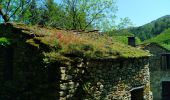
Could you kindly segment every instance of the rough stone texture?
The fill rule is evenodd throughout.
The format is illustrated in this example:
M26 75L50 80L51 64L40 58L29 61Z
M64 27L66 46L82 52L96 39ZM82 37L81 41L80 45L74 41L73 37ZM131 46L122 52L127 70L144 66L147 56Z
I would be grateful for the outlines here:
M161 100L162 88L162 81L170 81L170 70L165 70L161 69L161 65L162 67L161 63L162 59L161 58L161 54L170 52L166 49L156 44L149 44L151 45L147 45L143 48L146 50L149 50L152 55L149 60L150 66L149 65L150 70L151 84L151 90L153 93L153 99L156 100Z
M0 85L1 89L0 94L0 100L47 100L50 96L51 100L55 100L54 98L60 97L55 94L58 93L54 91L58 90L54 88L54 87L48 79L48 70L46 66L43 62L42 47L41 49L27 43L26 44L26 40L30 37L21 32L21 30L10 27L12 26L4 27L2 28L0 25L0 37L6 37L12 40L12 44L8 46L0 46ZM56 81L55 87L57 87L57 83Z
M170 51L156 44L149 44L151 45L147 45L142 49L149 50L152 55L150 58L150 62L149 60L150 64L150 71L160 71L161 69L161 54L166 53L168 53Z
M47 64L43 62L43 56L42 52L47 51L47 46L40 44L38 47L30 44L26 43L26 39L30 38L29 36L24 34L21 30L8 27L0 31L0 37L4 36L13 40L14 44L11 44L10 49L12 48L12 55L8 55L7 48L2 46L0 48L0 52L6 52L4 53L0 53L0 85L1 89L0 94L0 100L131 100L131 91L135 88L143 86L144 90L143 93L144 95L143 100L152 100L150 89L150 80L148 58L144 58L114 59L90 59L74 56L69 56L72 61L70 62L64 62L68 64L63 64L58 61L49 63ZM11 60L10 67L7 63L10 58L14 58ZM12 70L4 72L4 70L8 70L6 66ZM8 79L4 78L8 76Z
M60 99L62 100L66 99L75 100L131 100L131 90L137 87L143 86L144 88L143 95L144 93L144 100L152 100L152 97L150 89L150 77L148 65L148 60L147 58L135 59L118 59L114 60L114 59L107 60L103 59L97 60L84 60L80 58L75 58L77 59L81 59L80 62L76 62L76 65L75 63L70 66L64 67L60 67L61 72L62 72L61 76L61 80L60 89L62 90L60 95Z

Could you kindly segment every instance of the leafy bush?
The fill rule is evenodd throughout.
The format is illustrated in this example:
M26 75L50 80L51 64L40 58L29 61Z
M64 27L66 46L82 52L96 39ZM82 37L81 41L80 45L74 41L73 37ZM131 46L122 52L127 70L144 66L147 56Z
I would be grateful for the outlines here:
M10 40L4 37L1 37L0 40L0 45L5 46L10 45L11 44Z

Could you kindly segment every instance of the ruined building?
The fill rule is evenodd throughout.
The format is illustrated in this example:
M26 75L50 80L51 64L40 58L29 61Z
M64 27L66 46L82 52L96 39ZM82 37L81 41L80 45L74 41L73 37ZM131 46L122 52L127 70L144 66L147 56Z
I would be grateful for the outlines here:
M0 24L0 37L6 38L11 42L5 44L1 43L0 48L0 88L1 86L0 95L0 100L152 100L152 94L150 90L149 58L148 54L141 50L128 46L124 48L120 44L121 51L110 53L110 55L114 55L114 57L106 56L108 57L86 57L79 51L75 51L63 53L63 55L58 55L56 50L52 47L51 47L49 42L43 42L47 39L45 34L37 34L33 31L23 25L17 24ZM92 50L89 47L84 49L84 51ZM115 50L118 48L112 48ZM115 45L113 42L113 46ZM98 52L98 54L102 52Z
M152 43L143 44L139 47L141 47L146 50L150 51L150 52L152 55L149 60L150 65L149 69L150 67L151 81L151 90L153 93L153 99L156 100L169 100L170 96L170 50L165 47L161 46L160 44L154 43L150 42Z

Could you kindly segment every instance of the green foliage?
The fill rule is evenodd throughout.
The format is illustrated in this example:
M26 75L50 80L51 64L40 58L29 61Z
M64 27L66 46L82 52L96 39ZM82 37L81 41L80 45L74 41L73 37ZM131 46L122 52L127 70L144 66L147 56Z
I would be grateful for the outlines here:
M13 21L24 19L27 14L26 14L29 7L30 1L32 0L0 0L0 7L1 5L0 9L1 7L0 12L1 12L0 14L4 20L4 22L7 22L11 20L15 20Z
M121 30L123 30L130 27L133 27L133 25L131 21L128 17L124 17L126 18L122 18L121 17L120 22L116 27L116 29Z
M122 30L118 30L107 32L105 33L109 36L112 37L113 40L121 43L128 44L128 37L133 36L135 35L131 33L126 29L120 29ZM137 37L135 37L136 41L136 44L140 44L141 42L141 40Z
M170 35L170 29L168 29L166 30L160 34L155 37L145 41L142 43L156 43L170 50L170 37L169 39Z
M102 30L101 28L105 28L102 26L106 26L109 25L109 26L113 24L113 20L115 16L115 11L117 10L115 4L115 0L63 0L64 12L65 10L66 16L67 24L69 24L71 29L79 29L84 30L92 28L90 27L92 26L96 28L98 28ZM109 12L112 11L111 13ZM104 24L106 25L103 25Z
M135 34L135 35L141 39L143 41L147 39L149 39L158 35L165 30L169 28L170 28L170 16L167 15L167 16L162 17L154 21L152 21L152 22L142 26L138 27L131 28L129 29L131 33Z
M123 44L128 44L128 37L126 36L112 36L112 39L118 42L125 43ZM136 43L136 44L140 44L141 42L141 40L137 37L135 37Z
M39 16L38 24L47 26L56 27L65 27L64 22L66 19L64 19L65 13L61 5L57 4L54 0L45 0L44 3L41 8L38 9L39 13L40 13Z
M69 29L80 30L92 30L97 28L101 30L106 30L111 29L114 25L113 26L115 16L115 12L117 11L115 0L61 0L60 4L58 3L54 0L42 0L44 1L36 0L0 0L0 4L2 7L2 9L0 9L3 13L3 14L0 13L4 18L10 19L13 21L20 22L28 24L34 24L32 25L38 24L44 26L56 27ZM6 15L9 17L5 17Z
M10 45L11 44L10 40L4 37L1 37L0 40L0 45L5 46Z
M28 18L25 20L29 21L27 22L26 23L35 25L36 23L37 25L40 19L40 15L41 11L38 9L37 5L37 1L36 0L32 0L30 4L30 6L24 16L24 17Z

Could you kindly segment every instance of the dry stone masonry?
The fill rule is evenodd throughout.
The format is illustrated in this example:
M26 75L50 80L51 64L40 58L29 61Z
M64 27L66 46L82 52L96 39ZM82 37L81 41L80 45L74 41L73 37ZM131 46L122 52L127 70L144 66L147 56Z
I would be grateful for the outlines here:
M168 54L170 51L167 49L163 47L158 44L154 43L149 43L151 44L145 45L144 44L143 49L148 50L149 50L152 55L149 59L150 67L149 65L150 73L151 79L150 77L151 83L151 90L153 93L153 99L155 100L166 100L170 98L165 99L163 99L163 97L166 98L168 95L169 97L169 88L168 88L170 85L169 85L166 87L164 87L162 83L164 82L168 82L166 83L170 84L170 71L167 65L168 61L169 62L168 58L167 60L165 55L165 57L165 59L163 55L164 55ZM164 92L163 90L164 88ZM167 95L164 95L165 94Z
M60 95L60 99L63 100L71 99L72 100L124 100L131 100L133 95L132 92L133 91L138 88L143 88L143 90L141 94L143 99L146 100L151 100L152 98L151 92L150 89L150 81L148 58L128 59L93 59L85 60L80 58L76 58L80 61L75 64L63 67L60 67L61 74Z
M19 29L14 28L10 26L6 27L3 26L4 31L0 30L0 37L6 37L12 40L14 42L9 46L0 46L0 85L1 89L0 94L0 100L152 100L152 94L150 90L150 83L149 64L148 57L132 58L85 58L80 56L72 55L68 55L66 56L72 60L67 60L63 61L55 60L51 62L47 63L44 62L44 52L49 52L48 46L44 44L40 43L38 47L34 45L27 43L26 40L32 38Z

